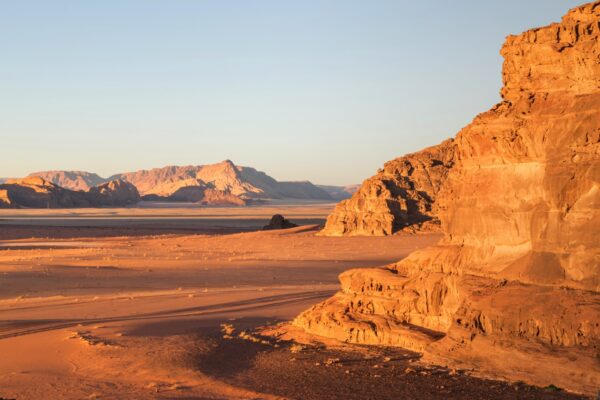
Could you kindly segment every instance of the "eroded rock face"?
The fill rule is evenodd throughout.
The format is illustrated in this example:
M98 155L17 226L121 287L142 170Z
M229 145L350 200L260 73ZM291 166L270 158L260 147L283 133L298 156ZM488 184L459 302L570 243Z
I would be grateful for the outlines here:
M438 208L436 198L453 164L454 149L453 140L450 139L438 145L390 161L374 176L366 180L350 199L340 202L327 220L326 226L320 234L328 236L357 235L389 235L404 229L439 230Z
M309 332L352 342L406 347L423 353L425 360L454 367L474 368L482 375L552 385L593 395L600 385L599 347L600 343L600 163L600 1L571 10L560 23L509 37L503 48L503 102L479 116L456 136L453 145L452 165L436 196L435 206L446 237L437 245L414 253L398 263L381 269L350 270L341 275L342 290L330 299L304 312L293 323Z

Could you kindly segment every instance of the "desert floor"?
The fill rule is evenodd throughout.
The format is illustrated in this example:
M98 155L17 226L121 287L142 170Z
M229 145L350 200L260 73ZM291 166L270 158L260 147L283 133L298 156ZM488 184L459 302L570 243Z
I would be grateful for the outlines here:
M418 354L400 350L349 346L298 345L253 334L255 328L292 319L298 313L334 293L338 288L337 275L348 268L383 265L401 259L413 250L438 242L440 235L402 235L378 238L330 238L315 235L332 205L287 205L238 208L161 208L82 210L1 211L0 216L0 399L258 399L291 398L299 399L500 398L573 398L569 394L530 386L478 379L463 371L453 371L420 365ZM303 227L279 231L257 231L277 211Z

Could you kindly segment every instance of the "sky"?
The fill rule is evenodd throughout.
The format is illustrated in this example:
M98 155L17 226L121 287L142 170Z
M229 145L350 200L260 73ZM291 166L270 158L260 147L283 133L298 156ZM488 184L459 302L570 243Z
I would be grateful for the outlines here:
M144 0L60 1L0 0L0 177L19 177L34 171L53 169L84 170L107 176L120 172L172 165L205 164L230 159L236 164L255 167L280 180L309 180L314 183L343 185L357 183L374 174L384 162L452 137L476 116L499 101L502 57L498 54L505 36L560 20L561 15L582 1L560 0L361 0L271 0Z

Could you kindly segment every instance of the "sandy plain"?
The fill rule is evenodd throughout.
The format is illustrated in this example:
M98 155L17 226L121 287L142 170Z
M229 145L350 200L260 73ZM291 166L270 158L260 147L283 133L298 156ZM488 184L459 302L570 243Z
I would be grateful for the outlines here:
M569 393L471 377L467 371L452 371L420 364L416 353L394 349L363 347L317 341L301 346L254 333L256 328L292 319L303 310L338 291L337 275L348 268L384 265L399 260L412 251L439 241L440 235L399 235L388 237L320 237L315 234L333 205L325 204L280 205L241 208L195 208L185 207L79 210L5 210L0 213L0 399L292 399L505 398L572 398ZM258 231L274 213L282 213L302 227L279 231Z

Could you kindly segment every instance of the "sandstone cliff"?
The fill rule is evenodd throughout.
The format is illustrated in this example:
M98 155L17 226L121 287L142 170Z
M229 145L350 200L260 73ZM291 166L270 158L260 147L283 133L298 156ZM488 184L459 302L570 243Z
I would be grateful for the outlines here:
M559 23L508 37L500 53L504 56L502 102L461 130L453 141L452 165L435 195L434 207L446 237L437 245L414 253L398 263L385 268L350 270L341 275L342 290L330 299L304 312L292 324L309 332L350 342L401 346L423 353L426 361L462 368L471 368L486 376L525 381L545 386L551 384L594 396L600 384L600 190L600 1L571 10ZM369 226L365 233L390 233L395 229L388 212L380 216L334 217L327 229L354 229L362 223ZM390 201L388 178L384 171L368 182L358 199ZM368 195L363 192L379 182L384 182L380 190ZM342 216L347 205L337 212ZM360 222L362 218L377 222Z
M452 140L447 140L439 145L389 161L376 175L366 180L350 199L340 202L327 220L326 225L321 234L329 236L354 235L389 235L404 229L439 230L438 208L436 198L453 164L454 148Z

